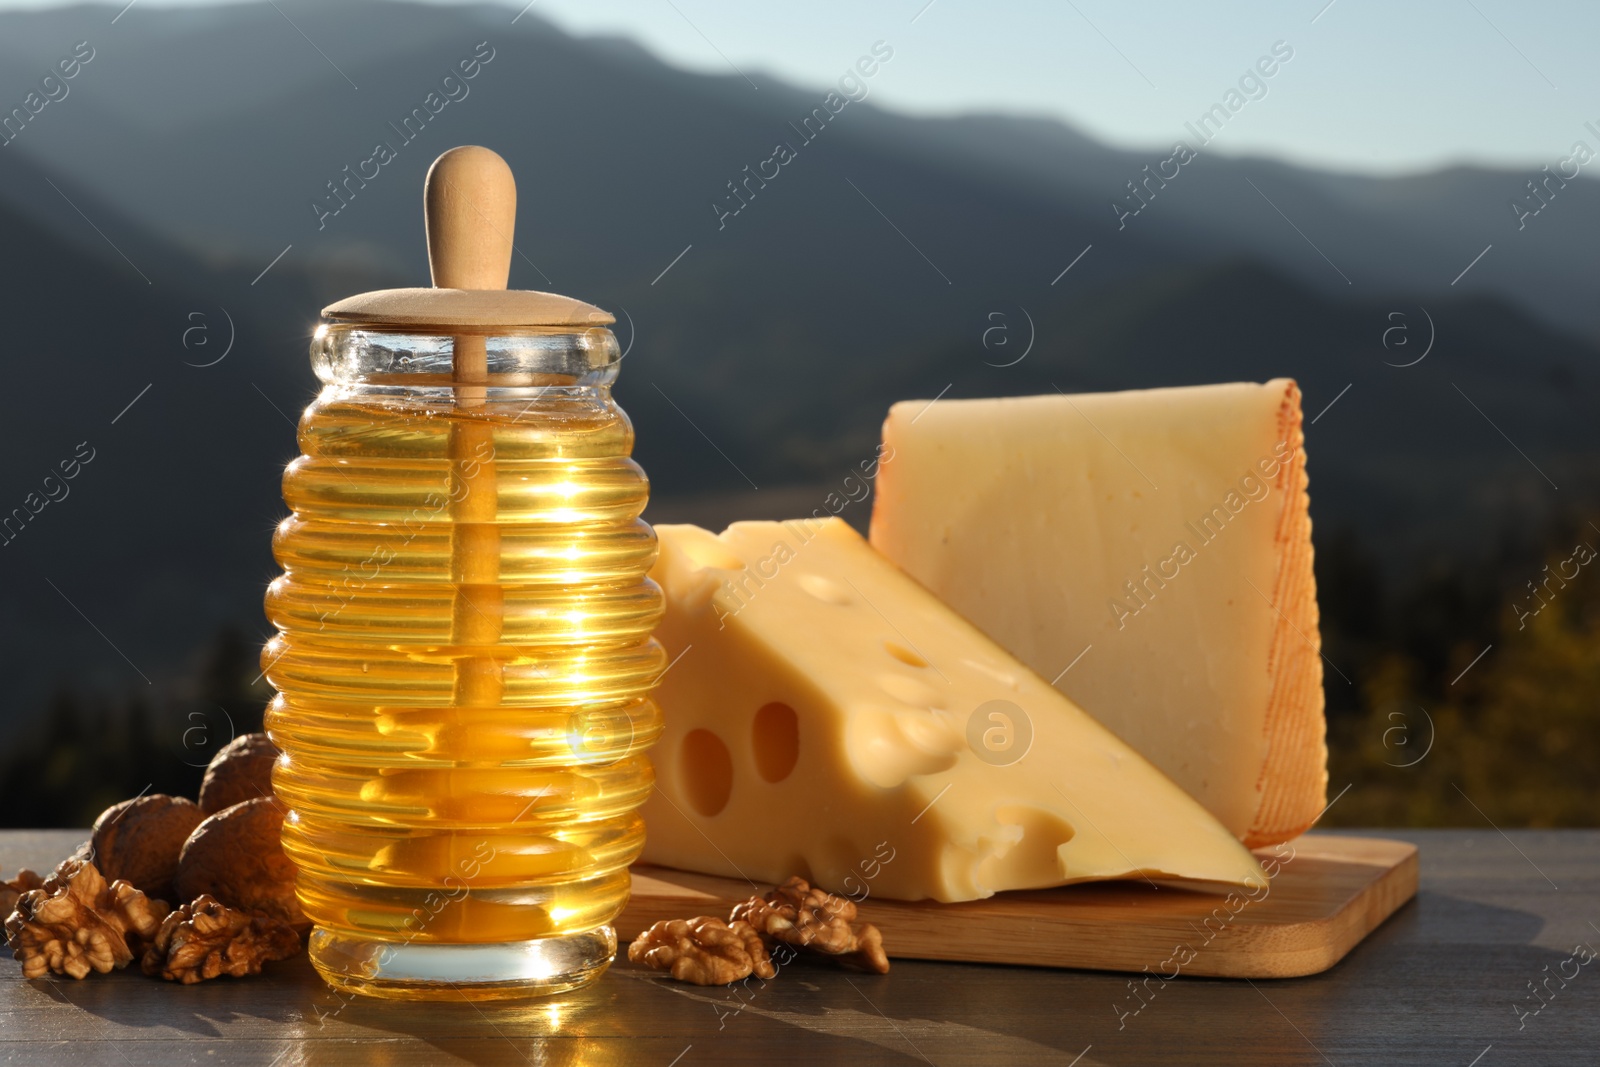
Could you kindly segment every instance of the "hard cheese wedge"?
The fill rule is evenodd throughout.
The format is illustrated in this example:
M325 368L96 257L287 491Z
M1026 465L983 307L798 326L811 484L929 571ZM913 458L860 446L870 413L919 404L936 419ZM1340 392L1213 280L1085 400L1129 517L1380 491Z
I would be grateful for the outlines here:
M979 899L1000 891L1100 879L1167 876L1240 884L1264 878L1255 861L1230 833L1163 774L878 554L841 520L736 523L720 536L694 526L657 526L662 553L652 575L666 593L667 609L656 635L673 658L656 694L667 727L651 753L659 780L645 809L647 862L772 883L797 873L837 892L944 901Z
M900 403L887 416L871 531L873 546L1070 697L1175 780L1251 847L1286 840L1311 825L1323 807L1327 781L1323 692L1299 390L1291 380L1087 395Z

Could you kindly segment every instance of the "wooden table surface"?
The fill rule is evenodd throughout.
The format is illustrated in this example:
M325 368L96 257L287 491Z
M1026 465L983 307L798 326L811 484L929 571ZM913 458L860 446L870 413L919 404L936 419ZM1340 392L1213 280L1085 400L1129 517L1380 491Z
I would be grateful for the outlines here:
M0 962L0 1058L4 1063L143 1065L204 1064L640 1064L681 1067L709 1064L1026 1064L1032 1067L1108 1064L1542 1065L1600 1065L1600 968L1579 945L1600 947L1600 831L1484 831L1387 832L1421 846L1421 893L1335 968L1316 977L1268 982L1180 978L1136 1000L1127 976L1006 967L896 961L891 975L871 976L798 963L741 1002L730 990L681 985L621 960L594 988L541 1002L404 1004L342 998L320 984L302 955L254 978L180 987L126 972L76 981L24 982L15 961ZM0 870L9 876L21 864L45 869L85 836L74 832L0 831Z

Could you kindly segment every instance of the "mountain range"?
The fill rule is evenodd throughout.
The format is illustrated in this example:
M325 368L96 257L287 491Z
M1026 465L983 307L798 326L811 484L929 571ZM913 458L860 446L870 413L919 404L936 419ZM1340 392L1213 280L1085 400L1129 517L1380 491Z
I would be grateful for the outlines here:
M1600 221L1600 185L1575 178L1521 222L1509 205L1539 173L1465 168L1387 179L1228 156L1206 145L1129 216L1112 206L1172 152L1110 149L1049 118L984 114L918 119L878 107L871 93L894 75L899 40L841 42L840 69L870 55L877 69L848 94L824 71L813 86L679 71L625 39L575 37L504 6L281 2L208 8L86 6L0 14L0 111L19 105L83 41L95 55L0 151L0 272L11 357L10 459L0 471L0 514L23 505L86 441L95 457L1 548L0 664L16 682L4 729L57 685L181 687L205 638L227 623L259 635L280 469L295 452L293 421L315 391L305 349L322 305L361 289L427 283L419 196L427 165L446 147L479 142L502 152L518 175L520 208L511 284L570 293L614 310L627 352L617 395L639 429L638 456L655 481L650 518L707 522L811 512L873 451L882 414L898 399L1080 391L1293 376L1305 390L1314 518L1320 531L1355 531L1395 570L1442 552L1467 552L1595 492L1599 317L1589 241ZM844 517L864 524L870 504L856 502Z

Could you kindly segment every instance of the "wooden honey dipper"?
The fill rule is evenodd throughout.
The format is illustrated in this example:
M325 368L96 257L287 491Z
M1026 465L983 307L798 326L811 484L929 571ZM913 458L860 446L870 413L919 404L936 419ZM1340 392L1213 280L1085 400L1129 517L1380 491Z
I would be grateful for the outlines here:
M435 289L506 291L508 283L516 212L516 185L510 167L496 152L480 146L463 146L446 151L432 164L424 184L425 222L431 276ZM452 375L456 382L480 387L476 397L481 401L487 380L486 335L456 335ZM458 390L458 399L472 394Z
M449 442L452 520L450 577L454 586L451 635L453 645L493 645L499 642L503 624L503 598L499 587L500 533L497 521L497 473L493 421L472 415L486 407L489 376L485 332L454 334L452 368L457 415L451 422ZM497 153L475 145L445 151L431 166L424 188L425 220L431 276L436 289L504 292L508 283L516 210L516 187L511 169ZM504 685L498 659L475 655L456 661L454 699L461 706L494 706L500 704Z

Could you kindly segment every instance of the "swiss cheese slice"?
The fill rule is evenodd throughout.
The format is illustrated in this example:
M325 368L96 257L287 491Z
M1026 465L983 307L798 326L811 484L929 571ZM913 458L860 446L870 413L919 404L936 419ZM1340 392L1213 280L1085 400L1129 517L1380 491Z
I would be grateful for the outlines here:
M655 695L666 725L652 752L658 784L645 809L647 862L771 884L798 873L836 892L946 901L978 899L997 892L1100 879L1172 877L1238 884L1263 884L1260 868L1232 834L1166 776L886 560L840 520L736 523L720 536L694 526L658 525L661 554L652 575L666 593L666 613L656 635L672 659Z
M1107 726L1195 797L1239 838L1252 847L1286 840L1308 827L1323 809L1327 782L1323 691L1299 389L1292 380L1084 395L899 403L887 417L871 527L872 545Z

